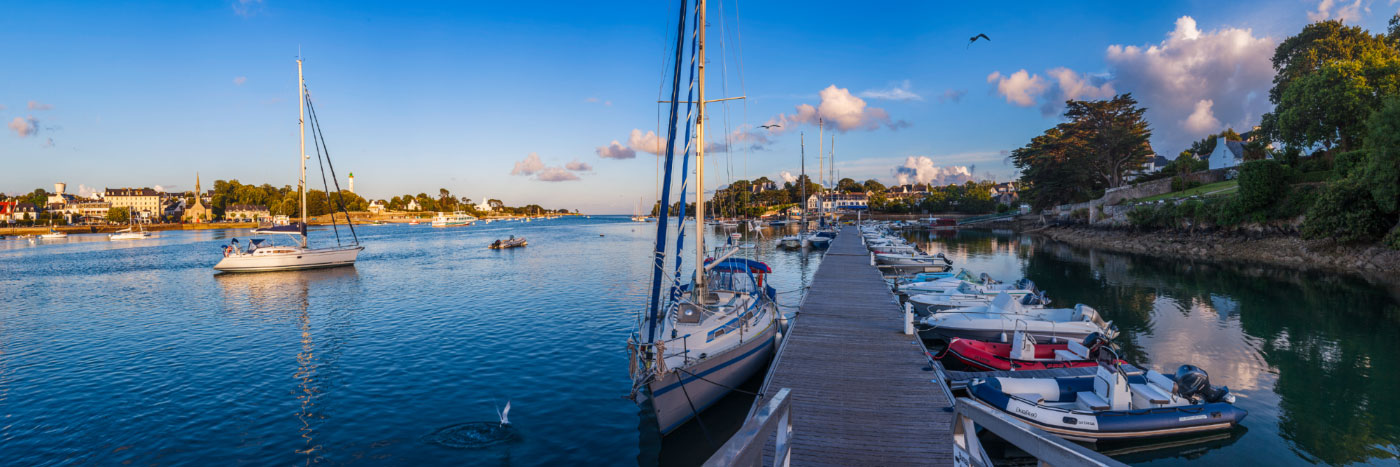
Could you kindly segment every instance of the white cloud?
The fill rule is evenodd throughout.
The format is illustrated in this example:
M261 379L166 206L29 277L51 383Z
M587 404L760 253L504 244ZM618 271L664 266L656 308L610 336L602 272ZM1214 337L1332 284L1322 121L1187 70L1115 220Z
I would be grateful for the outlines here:
M609 100L603 100L596 97L589 97L583 100L586 103L600 103L605 106L611 106L612 102Z
M95 188L80 184L78 187L77 196L84 198L93 198L97 196L98 190Z
M536 178L539 181L551 182L574 181L581 180L578 176L571 172L559 167L546 167L540 171Z
M236 14L243 17L250 17L261 11L263 0L234 0L231 5L235 13Z
M247 82L247 78L244 76L240 76L233 78L233 82L236 86L240 86Z
M1177 20L1173 31L1160 43L1141 47L1117 45L1108 46L1106 57L1116 87L1132 94L1146 110L1146 119L1154 124L1153 146L1161 153L1175 153L1206 134L1220 131L1224 125L1245 130L1257 124L1261 115L1271 109L1267 94L1275 74L1270 61L1277 43L1269 37L1255 37L1250 29L1224 28L1206 32L1200 31L1194 18L1183 16ZM1205 111L1201 110L1202 101L1208 101ZM1216 123L1212 129L1206 127L1213 119Z
M1368 14L1370 13L1369 3L1363 4L1363 0L1356 0L1350 4L1346 4L1345 0L1320 0L1316 11L1308 12L1307 16L1309 21L1316 22L1331 19L1336 19L1345 22L1356 22L1362 19L1363 13ZM1390 4L1397 3L1393 0L1390 0ZM1335 15L1331 11L1336 8Z
M1204 99L1197 102L1194 111L1185 119L1181 123L1187 130L1198 133L1209 133L1217 131L1221 127L1221 123L1214 115L1212 109L1213 105L1213 101L1208 99Z
M860 93L861 97L872 99L906 101L922 101L923 97L912 91L911 81L905 80L898 86L893 86L887 89L877 89L867 90Z
M613 140L608 146L599 146L595 151L599 157L607 159L632 159L636 157L636 151L621 144L617 140Z
M867 106L865 101L853 95L845 88L837 88L834 84L819 92L820 102L817 107L807 104L801 104L796 107L796 113L791 115L780 114L766 123L782 125L781 131L789 130L797 124L817 125L819 119L836 130L843 132L851 130L876 130L883 125L891 129L898 129L909 125L903 121L893 121L884 109Z
M1003 75L999 72L994 72L988 75L987 82L996 84L997 92L1004 96L1008 102L1023 107L1033 106L1040 95L1048 89L1048 84L1042 77L1032 74L1023 69L1008 75Z
M526 176L533 175L543 170L545 166L537 154L532 152L527 155L525 159L516 162L511 172L511 175L521 175Z
M593 167L589 164L576 159L568 163L565 166L566 169L571 171L582 172L592 171Z
M665 149L665 142L660 139L654 131L648 131L644 133L639 129L635 129L631 131L628 141L628 147L636 151L640 151L650 153L656 155L662 155Z
M31 116L27 117L16 117L8 124L8 128L12 130L20 137L27 137L37 134L39 130L38 121Z
M579 180L578 176L563 167L551 166L546 166L542 161L537 154L532 152L527 155L524 159L515 163L510 175L527 176L534 175L536 180L549 182L570 181Z
M937 186L952 184L958 184L973 180L973 174L970 168L966 166L957 166L941 167L934 165L933 160L926 156L909 156L903 164L894 168L892 172L898 185L911 184L931 184Z
M1064 100L1071 99L1082 100L1111 98L1116 94L1111 82L1103 82L1102 78L1099 79L1100 83L1096 85L1092 82L1094 78L1085 75L1081 75L1065 67L1058 67L1047 72L1046 74L1056 79L1056 85Z
M779 175L781 179L785 182L789 183L793 183L799 180L797 176L788 171L782 171Z
M26 107L30 110L42 111L51 110L53 105L41 103L33 100L29 100Z

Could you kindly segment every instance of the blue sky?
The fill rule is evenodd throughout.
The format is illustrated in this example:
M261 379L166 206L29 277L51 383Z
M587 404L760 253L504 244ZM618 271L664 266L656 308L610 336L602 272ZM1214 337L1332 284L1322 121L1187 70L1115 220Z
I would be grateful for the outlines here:
M194 177L294 185L296 161L295 57L299 48L338 171L356 173L356 190L370 199L449 188L454 194L607 213L629 213L639 197L655 196L655 157L628 139L633 130L655 131L665 36L672 26L674 2L499 2L385 3L223 0L200 2L28 2L9 5L0 20L0 41L8 45L0 71L0 120L7 124L0 141L0 192L15 193L66 181L71 190L154 185L175 191L192 188ZM710 2L710 97L748 95L746 102L710 106L712 141L730 131L786 118L787 126L759 148L712 155L711 163L733 164L733 178L773 177L798 171L798 131L807 133L809 167L815 167L816 127L803 123L799 105L811 105L815 115L842 116L849 127L835 134L840 176L894 183L899 166L908 180L933 181L1015 177L1004 155L1057 122L1055 101L1132 92L1149 108L1156 150L1172 158L1192 139L1228 126L1256 125L1272 72L1266 64L1273 45L1314 19L1338 17L1379 32L1400 6L1394 0L1235 2L1059 2L857 5L847 2L727 2ZM630 159L601 158L599 148L614 142L636 154ZM706 179L723 183L732 175L711 164ZM967 47L967 38L979 32L994 39ZM721 26L730 38L720 59Z

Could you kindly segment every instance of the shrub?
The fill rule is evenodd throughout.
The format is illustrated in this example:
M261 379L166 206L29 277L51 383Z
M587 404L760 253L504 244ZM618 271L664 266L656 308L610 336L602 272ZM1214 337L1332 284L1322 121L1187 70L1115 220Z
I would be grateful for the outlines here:
M1003 213L1007 212L1011 210L1011 206L1010 206L1006 204L998 204L996 211L998 213Z
M1375 203L1367 189L1355 178L1345 178L1331 183L1321 191L1313 205L1308 209L1302 232L1303 237L1311 239L1333 238L1341 242L1352 242L1376 239L1392 225L1387 221L1386 216Z
M1369 159L1369 155L1368 151L1361 149L1338 154L1335 158L1332 172L1338 179L1348 177L1351 173L1357 169L1366 166Z
M1253 211L1270 206L1279 199L1288 183L1287 174L1283 166L1272 160L1261 160L1248 162L1240 166L1239 189L1239 199L1244 209Z
M1170 188L1172 192L1183 191L1185 188L1184 178L1177 176L1173 177L1170 183Z
M1325 153L1319 152L1311 156L1305 158L1301 158L1297 168L1303 172L1311 172L1332 170L1332 162L1326 157Z
M1305 214L1315 201L1320 190L1317 186L1309 185L1296 185L1291 187L1283 199L1274 205L1269 211L1268 217L1274 219L1284 219L1293 218ZM1326 172L1315 172L1311 174L1319 174L1326 175Z

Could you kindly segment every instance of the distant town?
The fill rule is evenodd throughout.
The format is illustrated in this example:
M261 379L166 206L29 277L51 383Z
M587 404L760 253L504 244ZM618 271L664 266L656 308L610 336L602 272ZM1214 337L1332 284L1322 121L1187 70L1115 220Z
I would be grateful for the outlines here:
M65 182L54 183L52 191L37 187L33 192L15 196L0 196L0 221L13 226L54 225L86 225L190 223L245 222L284 224L300 215L300 196L296 188L289 185L281 186L243 184L236 180L215 180L211 189L204 190L200 177L196 173L194 191L170 192L148 187L136 188L108 188L85 197L70 193ZM534 204L512 208L499 199L476 200L455 196L443 187L435 196L424 193L395 196L389 199L368 200L354 193L354 177L351 173L344 190L307 190L307 216L323 216L343 210L367 219L397 214L404 218L426 217L435 212L464 212L479 216L501 216L567 214L577 211L547 208Z

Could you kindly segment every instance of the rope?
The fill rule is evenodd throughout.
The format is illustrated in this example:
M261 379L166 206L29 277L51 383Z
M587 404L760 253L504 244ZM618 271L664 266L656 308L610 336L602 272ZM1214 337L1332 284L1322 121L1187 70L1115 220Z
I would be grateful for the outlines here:
M748 391L726 385L710 380L684 369L676 368L676 371L685 373L697 379L728 389L728 390L758 397L763 397L762 393Z
M319 124L319 119L314 109L314 105L307 94L306 98L309 112L313 125L314 136L313 140L317 142L318 160L319 162L321 149L325 150L325 163L330 169L332 183L337 187L337 204L340 208L341 212L345 214L348 227L356 244L359 244L357 234L354 229L353 223L345 206L343 193L338 184L338 181L329 152L328 145L325 144L323 132ZM338 244L339 240L338 229L335 223L334 215L332 213L332 225L336 232ZM323 184L325 183L324 176L325 176L323 167ZM329 202L329 192L327 187L327 197Z
M688 404L692 411L693 417L694 419L700 427L708 445L713 448L717 448L717 447L699 413L688 394L688 391L683 381L682 381L680 385L685 396Z
M329 190L326 178L326 170L321 151L321 147L315 133L315 113L313 108L311 108L311 99L309 99L309 89L303 97L307 105L313 130L313 144L315 148L322 179L323 181L323 193L326 197L328 206L330 202ZM336 236L337 246L340 246L341 241L335 219L334 213L332 212L331 219L333 230ZM305 87L303 82L303 89Z

